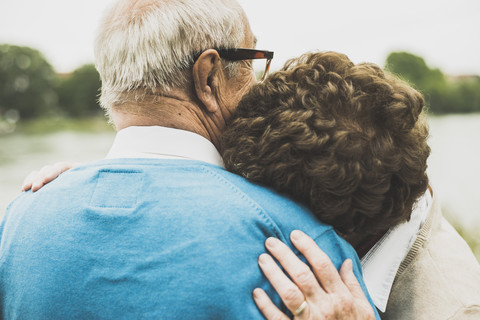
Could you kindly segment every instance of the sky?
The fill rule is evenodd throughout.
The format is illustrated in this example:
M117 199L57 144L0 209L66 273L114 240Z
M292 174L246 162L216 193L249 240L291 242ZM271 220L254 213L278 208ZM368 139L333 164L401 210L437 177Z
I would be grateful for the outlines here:
M275 57L272 63L273 70L281 67L286 60L312 50L330 50L346 53L353 62L373 62L383 66L387 55L393 51L407 51L423 57L430 67L440 68L444 73L452 75L463 75L480 74L480 0L405 0L401 1L381 0L337 0L333 1L309 0L239 0L249 18L252 29L258 39L257 48L275 51ZM58 72L69 72L83 64L93 62L93 41L98 23L104 10L113 0L36 0L0 0L0 42L32 47L41 51Z

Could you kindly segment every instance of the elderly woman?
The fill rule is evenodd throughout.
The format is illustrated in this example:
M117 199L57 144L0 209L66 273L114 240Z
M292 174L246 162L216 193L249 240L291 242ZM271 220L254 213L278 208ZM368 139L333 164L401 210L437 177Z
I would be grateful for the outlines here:
M332 52L305 54L288 62L285 67L254 87L243 97L230 124L224 134L222 155L227 169L258 183L269 186L308 206L319 219L335 227L337 231L355 247L362 261L366 285L378 309L384 313L381 319L480 319L480 267L467 245L442 217L437 200L429 186L426 171L430 149L427 143L428 129L423 109L424 100L421 94L407 84L370 63L354 64L345 55ZM300 285L285 280L277 286L296 288L309 302L309 310L322 311ZM263 292L257 289L256 300L266 314L279 314ZM260 265L272 282L279 281L282 272L271 263ZM281 253L271 252L280 259Z

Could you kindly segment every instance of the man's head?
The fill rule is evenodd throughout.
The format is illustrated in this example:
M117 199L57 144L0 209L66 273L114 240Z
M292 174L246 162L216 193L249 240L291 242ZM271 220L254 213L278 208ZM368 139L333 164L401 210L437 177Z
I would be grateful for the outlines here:
M219 107L223 113L229 113L253 82L252 71L245 62L230 62L221 58L213 48L254 48L255 41L244 12L235 0L187 0L183 1L161 0L118 0L107 13L100 27L95 46L96 65L102 80L102 91L100 103L110 116L113 112L133 113L147 115L154 114L161 97L169 96L197 105L209 112L215 112Z
M375 234L409 219L414 203L426 190L428 182L426 171L430 149L427 144L428 130L423 111L424 101L422 95L405 83L386 73L374 64L366 63L355 65L344 55L332 52L307 54L288 62L282 70L271 75L265 82L256 85L242 99L223 137L223 157L227 169L291 195L294 199L304 202L323 221L332 225L345 235L362 235Z

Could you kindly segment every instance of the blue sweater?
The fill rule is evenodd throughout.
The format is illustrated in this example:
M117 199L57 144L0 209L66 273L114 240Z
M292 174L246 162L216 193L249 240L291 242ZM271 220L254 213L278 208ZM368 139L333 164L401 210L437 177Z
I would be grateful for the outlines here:
M337 269L346 258L353 259L356 276L361 279L360 264L353 249L328 226L319 222L305 209L291 201L265 188L256 185L217 166L195 161L181 160L118 159L100 161L68 171L36 193L27 192L18 197L8 208L0 228L0 308L5 319L262 319L250 295L255 287L263 287L279 306L281 301L257 266L257 257L264 252L264 240L273 235L292 246L288 239L291 230L300 229L310 235L331 258Z

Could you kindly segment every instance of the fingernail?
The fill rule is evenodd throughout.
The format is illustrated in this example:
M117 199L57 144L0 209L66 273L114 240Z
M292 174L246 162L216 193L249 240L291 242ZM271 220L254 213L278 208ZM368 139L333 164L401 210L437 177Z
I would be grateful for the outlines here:
M294 240L299 240L303 235L303 233L302 232L298 230L295 230L291 232L291 239Z
M269 237L265 242L266 247L269 248L273 248L277 245L279 240L273 237Z
M254 299L258 299L260 294L260 290L262 289L256 288L255 288L252 293Z
M267 263L268 259L268 254L264 254L266 253L262 254L261 254L258 259L259 263L263 264Z

